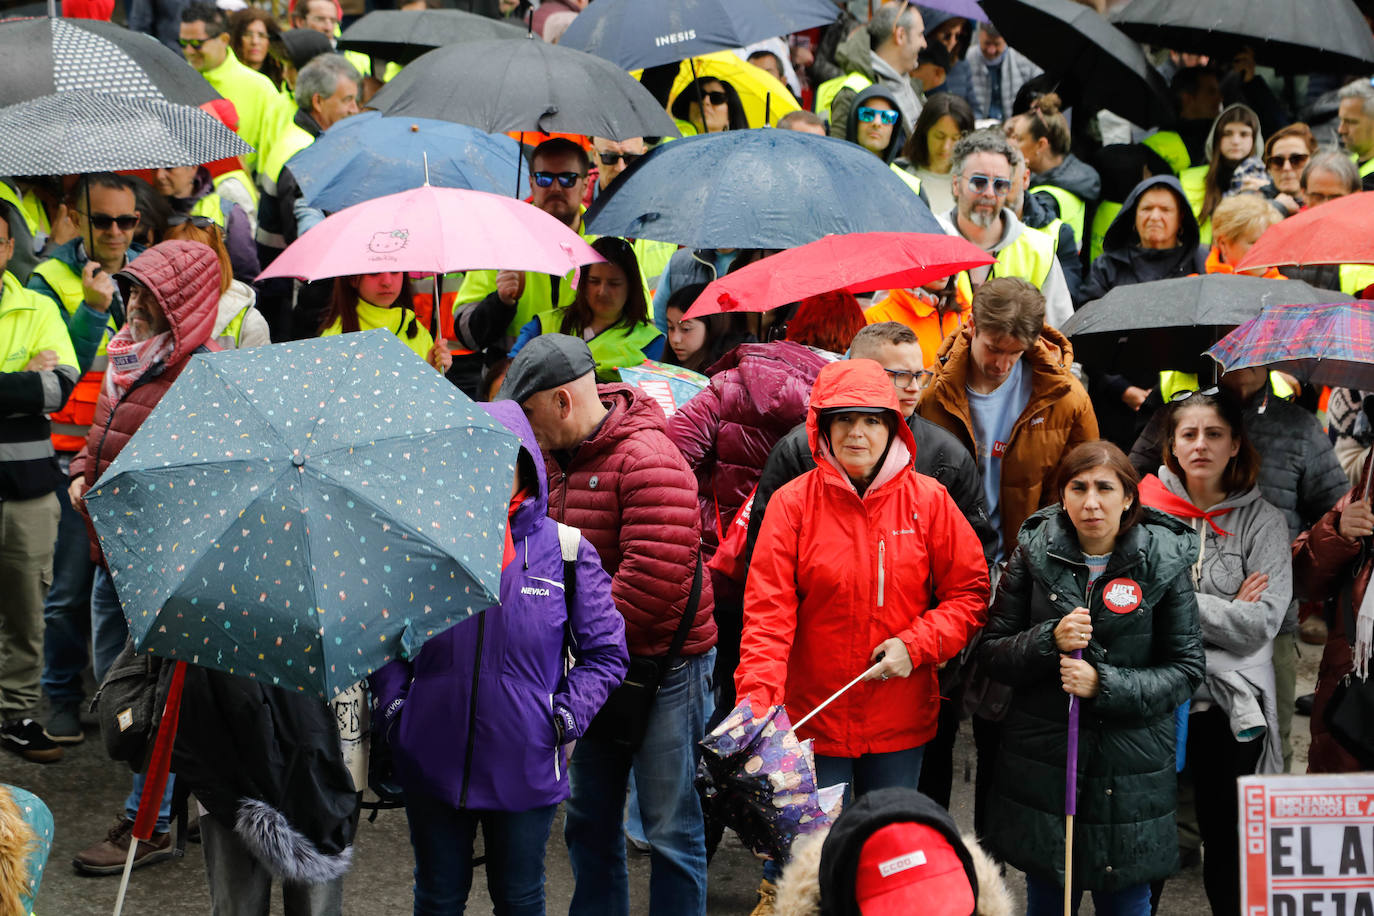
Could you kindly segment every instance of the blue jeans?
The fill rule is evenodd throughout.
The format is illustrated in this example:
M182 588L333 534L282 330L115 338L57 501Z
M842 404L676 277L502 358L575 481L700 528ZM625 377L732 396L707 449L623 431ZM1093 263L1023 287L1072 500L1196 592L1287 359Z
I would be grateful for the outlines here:
M649 911L656 916L702 916L706 913L707 867L701 805L693 784L697 757L696 742L703 736L712 705L711 682L715 650L685 659L665 677L650 716L645 742L635 754L627 754L597 739L579 739L570 764L571 797L567 805L565 834L576 883L569 916L629 916L629 895L622 818L632 766L646 838L652 846Z
M88 534L82 517L71 505L65 485L58 487L57 496L61 511L53 561L53 578L42 610L45 625L44 646L44 664L41 681L43 691L54 705L81 701L83 697L82 672L89 659L90 603L94 565L90 558ZM60 461L65 478L67 458Z
M110 575L102 566L96 566L90 598L93 645L93 664L97 682L102 681L127 640L128 627ZM175 777L170 773L159 809L155 833L166 833L169 829L171 801ZM134 774L132 790L125 803L125 815L131 820L136 818L140 799L145 781L144 774Z
M408 790L406 810L415 857L414 916L448 916L463 913L471 889L474 836L480 823L483 835L488 889L497 916L545 916L544 885L545 881L544 858L556 805L519 812L481 811L460 811L439 800Z
M864 755L857 758L847 758L815 755L818 788L824 788L841 783L848 783L847 799L854 799L876 789L899 787L916 789L919 781L925 745L905 750ZM764 862L763 878L776 883L781 873L781 867L771 859Z
M1148 882L1109 892L1092 891L1095 916L1151 916L1150 889ZM1027 916L1060 916L1063 912L1064 889L1056 884L1026 875L1027 897ZM1083 895L1083 891L1074 891L1072 901L1072 910L1076 915Z

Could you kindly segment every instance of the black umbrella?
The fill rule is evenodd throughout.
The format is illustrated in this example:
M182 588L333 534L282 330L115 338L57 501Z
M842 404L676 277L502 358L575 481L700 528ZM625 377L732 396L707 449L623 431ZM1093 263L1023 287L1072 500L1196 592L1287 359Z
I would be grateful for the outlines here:
M221 97L185 60L152 37L98 20L36 18L0 21L0 106L6 106L63 91L91 91L115 93L128 97L160 99L181 104L199 105Z
M1091 111L1108 109L1140 126L1163 125L1172 122L1175 113L1166 82L1147 59L1138 44L1093 9L1072 0L982 0L984 10L1009 43L1045 70L1049 79L1058 81L1057 91L1067 104Z
M387 116L426 117L469 125L492 134L516 131L568 132L617 140L647 136L679 136L672 119L647 90L621 68L593 55L531 39L519 42L494 40L470 42L429 51L407 66L372 98L369 105Z
M1117 286L1100 299L1084 306L1059 329L1072 339L1075 358L1091 370L1129 374L1151 373L1164 369L1197 370L1203 353L1232 329L1258 316L1267 306L1351 301L1349 296L1293 280L1266 279L1242 275L1214 274Z
M876 156L856 144L832 138L779 129L751 129L694 136L664 144L633 164L585 214L589 231L599 234L651 239L704 248L791 248L818 240L824 235L860 232L918 232L943 234L943 229L920 198Z
M507 22L453 9L437 9L417 11L379 10L366 14L343 31L338 43L339 48L405 64L433 49L469 41L519 39L527 38L527 30Z
M1290 72L1367 72L1374 61L1374 36L1354 0L1137 0L1133 0L1110 17L1113 23L1136 40L1179 51L1206 53L1226 58L1245 45L1253 48L1257 62Z
M714 51L743 47L761 40L835 22L841 11L832 0L625 0L597 0L573 20L558 44L595 54L628 70L667 64Z
M101 93L63 92L0 109L0 137L22 142L0 142L0 175L62 175L106 171L195 165L252 152L252 148L207 112L196 107L145 98L129 98Z

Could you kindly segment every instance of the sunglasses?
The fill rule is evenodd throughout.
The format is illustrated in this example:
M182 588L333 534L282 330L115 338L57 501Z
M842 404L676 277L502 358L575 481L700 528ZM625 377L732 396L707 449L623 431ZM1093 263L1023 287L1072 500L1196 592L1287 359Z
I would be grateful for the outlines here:
M533 178L537 186L541 188L549 188L557 181L560 187L566 189L571 188L585 176L578 172L564 172L556 173L543 171L533 172Z
M615 167L623 160L627 167L642 157L644 154L609 152L598 152L598 157L602 164L607 167Z
M711 91L706 91L701 93L703 99L713 105L721 105L726 104L727 100L726 92L720 90L715 90Z
M861 105L856 112L858 121L864 123L871 123L880 118L882 125L893 125L897 123L899 116L899 112L891 110L880 110Z
M1170 402L1174 404L1180 403L1187 400L1196 395L1207 397L1213 397L1219 394L1219 389L1216 385L1205 390L1199 391L1186 389L1182 389L1174 393L1170 398Z
M218 39L221 35L216 35L201 39L191 39L179 38L178 42L181 47L196 50L200 49L204 43Z
M933 375L931 371L923 370L897 370L885 369L884 371L889 375L895 387L902 389L909 389L914 385L920 389L925 389Z
M1286 165L1296 170L1302 167L1310 158L1309 154L1303 153L1292 153L1285 156L1277 155L1271 155L1266 161L1268 168L1274 171L1279 171Z
M96 230L105 231L116 225L123 231L128 231L133 229L138 225L139 217L135 215L128 215L112 216L105 214L93 214L88 217L90 223Z
M167 220L167 226L170 227L180 225L188 222L195 227L204 230L208 230L212 227L217 225L212 219L203 216L178 214L171 217Z
M972 193L981 194L985 192L990 184L996 196L1004 196L1010 191L1011 185L1010 179L1004 178L995 178L982 174L973 174L966 179L967 186Z

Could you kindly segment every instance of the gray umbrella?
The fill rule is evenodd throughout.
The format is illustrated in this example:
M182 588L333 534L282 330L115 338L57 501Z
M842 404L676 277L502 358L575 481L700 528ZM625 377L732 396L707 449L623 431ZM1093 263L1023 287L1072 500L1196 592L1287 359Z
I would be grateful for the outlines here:
M354 51L404 64L435 48L471 41L523 39L527 37L526 30L511 23L453 9L437 9L418 11L378 10L367 14L344 30L338 44L341 49Z
M516 131L568 132L617 140L648 136L679 136L671 117L646 89L618 65L586 53L530 39L522 41L475 41L429 51L407 66L375 95L368 105L388 116L426 117L469 125L492 134Z
M152 37L105 21L38 18L0 21L0 105L7 106L60 91L91 91L115 93L123 96L160 99L183 104L198 105L221 97L185 60Z
M208 113L196 107L143 98L129 98L99 93L59 93L0 109L0 175L54 175L195 165L252 152L252 148Z

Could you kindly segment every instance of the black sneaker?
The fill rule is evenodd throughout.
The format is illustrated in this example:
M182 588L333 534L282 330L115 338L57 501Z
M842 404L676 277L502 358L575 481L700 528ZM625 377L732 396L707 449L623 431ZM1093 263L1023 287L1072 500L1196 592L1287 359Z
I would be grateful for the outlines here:
M45 736L42 727L32 719L25 718L6 722L0 726L0 745L30 761L44 763L54 762L62 758L62 748Z
M84 740L84 732L80 717L80 702L65 702L53 706L44 730L46 737L59 744L78 744Z

